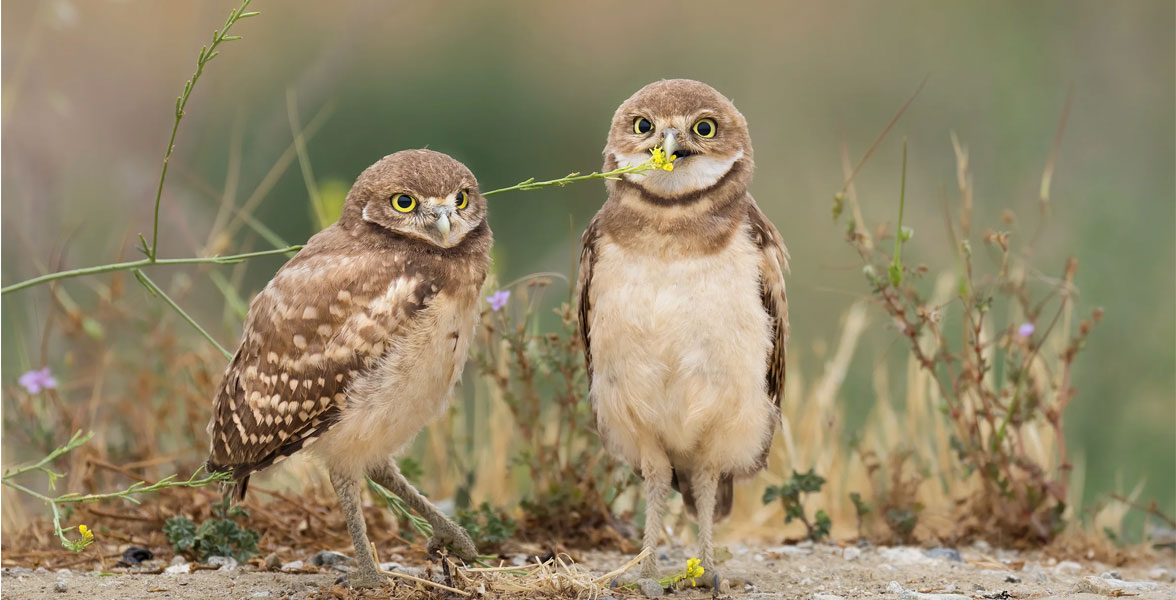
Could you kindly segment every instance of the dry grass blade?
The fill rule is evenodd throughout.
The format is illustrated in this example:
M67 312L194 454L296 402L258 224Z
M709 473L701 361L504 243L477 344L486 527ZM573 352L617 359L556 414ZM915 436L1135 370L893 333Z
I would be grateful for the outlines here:
M650 554L650 550L646 549L622 566L602 576L596 576L579 566L566 555L557 555L547 561L518 567L500 567L465 569L458 571L468 585L481 591L490 590L501 592L525 594L529 596L545 596L575 598L598 598L608 595L611 581L638 564ZM479 576L474 578L470 574Z
M890 131L921 92L930 77L929 72L921 81L914 92L902 106L871 145L852 172L847 178L843 184L840 192L844 193L853 180L864 166L872 154L885 138Z

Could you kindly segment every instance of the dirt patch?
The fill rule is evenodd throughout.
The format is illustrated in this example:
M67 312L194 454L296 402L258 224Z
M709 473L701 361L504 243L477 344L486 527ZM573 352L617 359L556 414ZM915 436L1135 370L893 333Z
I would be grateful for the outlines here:
M1058 561L1035 554L974 547L960 551L894 547L867 548L801 545L760 548L744 546L730 546L732 556L720 565L722 575L732 586L722 595L737 599L784 598L827 600L858 598L892 598L898 600L935 600L913 594L958 594L952 600L1060 597L1131 596L1144 600L1176 598L1176 559L1172 553L1158 554L1130 565L1112 566L1093 561ZM93 572L4 569L0 590L3 599L43 599L84 598L98 600L129 598L202 599L268 599L461 597L411 582L391 583L383 589L359 593L333 586L342 566L304 574L258 571L248 566L229 571L208 570L176 575L158 574L126 574L104 575ZM604 574L624 564L629 557L618 553L589 551L573 555L587 580ZM443 583L447 581L437 564L404 562L396 569ZM664 575L681 569L689 556L687 548L672 548L658 559ZM498 591L491 585L483 585L486 598L533 597L538 594ZM699 588L676 592L682 599L710 597L710 591ZM638 592L604 587L599 591L602 596L638 596ZM456 584L478 597L478 585L462 584L460 576Z

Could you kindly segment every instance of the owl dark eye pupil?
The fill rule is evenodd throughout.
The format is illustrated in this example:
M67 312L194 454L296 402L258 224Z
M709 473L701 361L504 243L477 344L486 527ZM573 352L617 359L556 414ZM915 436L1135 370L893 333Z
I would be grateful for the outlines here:
M652 122L644 118L640 117L635 121L634 129L636 133L643 134L649 133L653 128Z
M706 136L711 133L711 126L708 122L703 122L698 125L698 133L701 135Z
M404 194L400 194L395 197L393 201L396 206L402 210L407 210L411 209L414 202L410 196Z

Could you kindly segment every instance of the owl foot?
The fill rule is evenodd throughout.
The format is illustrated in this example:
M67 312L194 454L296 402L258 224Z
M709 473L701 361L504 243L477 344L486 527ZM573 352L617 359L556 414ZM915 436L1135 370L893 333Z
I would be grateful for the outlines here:
M427 551L432 556L439 556L442 550L447 548L463 560L469 562L477 558L477 548L468 533L462 528L449 521L438 527L435 523L433 536L428 540Z
M373 588L382 586L387 582L387 578L375 570L362 570L362 569L341 575L337 578L335 583L342 586L355 589L364 588Z
M713 598L719 598L720 593L730 593L730 584L722 579L721 575L713 570L707 570L704 576L692 580L686 579L678 583L676 587L679 589L686 589L691 587L706 588L711 590Z

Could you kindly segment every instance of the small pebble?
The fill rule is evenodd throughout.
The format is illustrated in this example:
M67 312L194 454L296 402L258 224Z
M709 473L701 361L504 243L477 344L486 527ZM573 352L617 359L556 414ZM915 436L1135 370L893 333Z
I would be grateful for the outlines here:
M897 594L904 600L971 600L970 597L962 594L946 593L923 593L912 590L907 590L895 581L891 581L887 586L888 593Z
M1014 574L1009 574L1005 576L1004 581L1007 583L1021 583L1023 579L1019 576Z
M1082 572L1083 568L1079 563L1072 561L1061 561L1054 567L1054 571L1059 574L1068 575L1076 575Z
M1153 582L1144 582L1126 581L1118 578L1106 577L1100 577L1118 590L1128 590L1132 591L1147 590L1151 590L1156 588L1157 584Z
M814 595L813 593L812 600L845 600L845 598L841 596L832 594L823 594L819 593Z
M852 561L856 560L861 557L863 551L859 548L854 546L848 546L843 551L843 558L848 561Z
M961 555L957 550L950 548L937 547L926 551L925 555L930 558L941 559L957 562L962 562L963 560Z
M127 565L132 566L137 566L146 561L153 559L155 555L149 550L144 548L133 546L129 546L123 553L121 561Z
M250 596L250 598L269 598L272 594L268 591L259 591L253 592Z
M346 564L350 564L354 562L352 558L340 552L327 550L322 550L315 554L310 560L310 564L317 566L329 566Z
M1100 577L1088 576L1078 582L1075 588L1077 592L1091 593L1110 596L1114 594L1116 590L1108 581Z
M222 556L214 556L207 559L207 565L217 567L219 571L234 571L238 566L238 561L232 557Z
M57 593L63 593L67 591L68 587L65 581L57 581L54 585L54 591Z
M1157 567L1147 572L1150 579L1162 581L1171 581L1173 578L1171 572L1162 567Z
M643 578L636 582L639 589L643 596L650 598L656 598L662 596L664 590L660 583L655 580L648 578Z
M277 570L281 568L281 561L276 552L274 552L266 556L264 560L264 565L267 570Z
M887 562L898 565L921 564L928 564L935 560L917 548L906 546L898 546L900 547L880 548L878 552L881 558Z
M187 561L184 557L180 555L175 555L170 562L170 565L182 565L187 563Z
M304 568L304 562L301 560L296 560L291 562L285 563L281 565L281 570L286 571L298 570Z
M168 567L164 570L164 574L173 575L185 574L190 573L191 565L186 563L180 564L174 564Z

